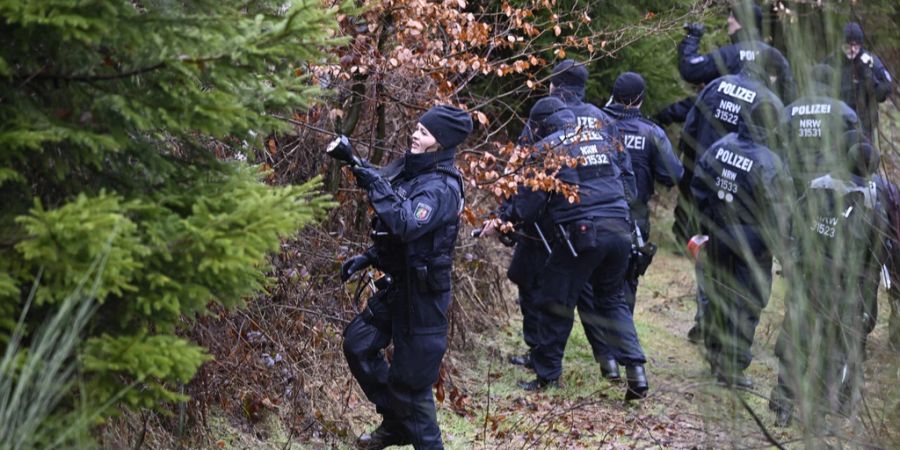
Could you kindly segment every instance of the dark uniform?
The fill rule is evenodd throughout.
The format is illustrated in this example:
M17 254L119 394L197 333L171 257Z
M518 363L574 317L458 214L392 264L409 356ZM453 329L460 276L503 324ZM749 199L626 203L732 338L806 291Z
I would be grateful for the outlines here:
M746 119L748 110L764 101L783 109L782 104L775 94L767 88L762 79L766 71L762 66L754 63L747 65L738 75L727 75L717 79L705 87L701 92L695 105L689 113L685 126L681 143L683 155L695 153L699 159L704 154L709 146L729 133L735 133ZM695 204L679 203L680 211L676 208L676 235L685 241L698 231L689 221ZM698 306L693 336L702 328L702 316L707 298L703 290L702 262L697 263L698 292L697 298ZM778 134L776 126L771 132ZM693 188L689 197L693 200ZM682 226L678 221L680 217L682 221ZM689 171L686 163L685 172ZM760 62L765 65L766 60Z
M885 263L890 284L888 291L890 310L888 344L896 350L900 350L900 188L883 176L879 175L874 178L880 204L883 209L882 213L887 221L887 227L885 239ZM870 305L871 323L874 324L877 319L877 292L879 283L875 282L869 297L876 300L874 305Z
M715 142L728 134L737 132L744 115L743 111L761 102L770 102L783 109L783 103L767 86L761 78L765 75L757 71L759 66L752 66L738 74L720 77L707 85L701 92L694 106L688 114L683 132L685 144L691 146L699 157Z
M794 233L794 253L798 256L791 286L796 288L786 304L785 318L775 349L780 362L778 382L770 399L770 408L776 412L777 425L784 426L790 422L795 397L802 392L807 396L801 404L815 409L803 411L803 417L814 424L834 406L845 413L851 409L862 380L863 341L865 334L865 289L872 277L878 277L881 257L877 253L883 246L882 240L886 223L879 205L877 191L869 176L878 164L877 152L866 143L852 147L847 152L848 162L857 162L849 170L842 168L811 181L804 195L798 203Z
M453 166L455 148L471 131L472 124L468 114L454 107L438 106L428 111L420 120L443 147L440 151L405 155L401 172L390 180L373 168L356 166L353 170L361 187L366 190L375 214L372 233L374 244L365 254L348 262L347 272L356 271L370 264L389 275L393 282L370 299L364 311L357 316L345 330L344 352L352 373L384 419L368 445L373 448L411 443L418 449L443 448L431 388L437 380L442 358L447 348L447 320L451 297L452 254L459 226L459 214L463 206L461 177ZM386 362L383 351L393 341L394 348L391 363Z
M623 146L630 156L632 168L635 174L636 196L630 204L631 217L639 230L642 240L648 240L650 235L649 209L648 204L655 190L655 181L671 188L679 181L684 171L680 162L673 152L671 145L664 131L658 126L642 116L639 107L627 107L626 104L636 105L642 102L644 93L644 81L638 74L627 72L618 78L613 89L613 103L603 109L614 119L609 134ZM638 281L636 276L625 281L625 296L633 313Z
M745 386L750 382L741 374L751 361L750 349L761 311L768 302L771 284L772 258L787 230L784 220L787 215L786 201L791 191L790 179L780 159L771 149L770 129L780 123L781 104L762 101L752 104L747 120L740 123L738 133L729 134L712 145L698 161L692 186L704 233L710 235L706 249L705 289L709 300L704 307L703 326L707 356L713 371L721 382ZM772 125L767 128L764 119Z
M586 161L575 168L564 166L557 175L561 181L578 187L579 201L573 204L564 196L543 191L525 190L516 196L513 219L532 224L544 214L549 215L559 236L552 249L552 254L544 268L538 299L540 313L538 343L532 353L537 380L523 385L526 389L535 389L557 381L562 373L562 357L573 321L574 309L586 283L590 282L593 290L593 305L597 310L612 354L619 364L625 365L629 386L627 398L642 397L648 388L643 370L645 358L637 338L631 314L622 292L622 284L630 249L630 233L629 212L622 177L623 171L630 171L630 167L619 165L620 160L608 137L597 131L578 128L573 114L567 109L560 109L541 124L549 134L537 144L563 155L582 158ZM553 98L542 99L536 108L543 102L552 103Z
M858 120L856 113L845 103L828 95L834 78L830 66L820 65L813 68L812 79L809 94L799 98L785 108L785 127L787 142L786 155L781 155L788 166L798 188L805 188L811 180L832 171L839 165L843 168L846 158L843 153L846 147L842 140L846 133L857 128Z
M889 96L893 89L891 76L878 56L871 53L862 47L853 60L849 60L842 53L835 54L828 58L826 62L840 72L840 98L857 112L864 133L870 141L874 142L875 132L878 127L878 103L884 102ZM862 44L863 38L862 30L857 23L848 23L845 29L845 41Z
M519 290L519 302L523 317L523 336L530 353L536 344L536 334L538 329L536 308L534 302L541 265L549 256L535 229L533 224L522 225L523 238L517 243L508 272L509 279L515 283ZM554 67L551 78L552 86L550 95L561 100L574 115L578 126L585 130L600 130L607 126L612 120L607 114L593 104L584 101L585 89L588 73L585 67L572 60L564 60ZM619 377L614 357L604 341L603 333L598 314L593 307L593 297L590 284L586 284L581 293L578 303L579 316L595 360L600 363L604 376L615 379ZM533 145L541 139L533 120L529 120L518 140L519 145ZM544 224L545 238L551 241L555 238L553 231L552 222ZM511 361L524 363L530 366L531 360L527 356L522 358L514 357ZM626 174L626 183L633 183L633 175ZM509 213L501 213L501 218L509 221ZM504 209L511 207L508 202Z
M732 11L733 16L744 26L731 35L732 43L705 55L699 53L703 31L701 26L690 26L688 34L678 46L679 64L679 72L684 80L693 84L706 84L723 75L740 73L747 63L756 61L762 52L771 53L773 60L771 64L771 73L777 77L775 90L780 98L790 101L796 97L796 85L788 61L779 51L760 40L762 13L758 6L753 6L753 17L748 17L744 21L739 7Z
M705 55L699 53L703 29L702 25L692 24L687 27L689 33L678 46L679 72L684 80L693 84L707 84L723 76L740 74L748 66L757 66L765 71L756 76L761 81L772 76L776 78L773 90L781 100L792 101L796 96L796 85L788 61L779 51L760 40L764 18L760 7L746 2L740 2L731 9L729 23L733 18L741 27L730 35L732 43ZM736 124L717 132L700 145L691 140L696 138L695 131L683 133L679 148L686 174L679 186L680 199L675 211L673 231L679 240L686 241L696 232L695 214L689 186L692 179L694 162L708 145L728 133L736 131Z

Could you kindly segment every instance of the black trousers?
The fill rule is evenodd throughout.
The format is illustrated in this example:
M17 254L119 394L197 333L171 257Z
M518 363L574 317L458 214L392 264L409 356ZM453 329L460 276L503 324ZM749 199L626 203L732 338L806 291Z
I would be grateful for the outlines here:
M560 242L553 248L553 254L545 266L539 298L539 325L538 342L532 353L536 373L541 379L558 379L562 372L562 359L567 341L573 325L574 309L579 303L585 284L591 284L593 296L589 304L589 311L580 311L592 325L598 327L612 357L622 364L628 366L644 364L645 357L637 337L630 309L623 295L623 282L630 251L630 232L626 221L609 219L600 222L596 232L596 247L580 250L577 257L573 256L564 243Z
M707 258L702 273L704 280L704 292L707 298L702 315L705 345L709 362L714 370L729 373L744 371L752 360L751 348L762 309L766 306L770 295L772 279L771 274L773 259L760 237L751 227L735 227L727 232L711 236L705 250Z
M378 293L370 299L365 310L354 319L345 330L343 350L352 374L359 383L368 399L373 402L389 428L408 437L416 449L443 449L431 387L437 381L442 358L447 348L447 313L451 298L449 291L441 293L422 292L417 285L410 286L402 282L396 282L392 286ZM389 365L383 351L392 341L394 345L393 358Z
M538 344L538 334L540 330L541 311L539 306L540 290L543 267L548 258L546 250L541 243L533 241L523 241L518 244L511 264L510 273L516 272L518 276L514 276L518 286L519 296L519 303L523 319L522 327L524 340L530 351ZM590 283L586 283L579 294L577 306L584 331L596 361L602 361L613 357L611 351L604 341L605 336L600 313L595 307L593 291ZM563 338L568 336L569 330Z

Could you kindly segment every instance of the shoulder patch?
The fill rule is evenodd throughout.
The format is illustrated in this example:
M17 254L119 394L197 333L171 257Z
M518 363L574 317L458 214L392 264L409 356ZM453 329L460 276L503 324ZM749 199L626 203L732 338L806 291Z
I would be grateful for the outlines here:
M691 58L689 61L690 64L697 64L705 61L705 56L698 56Z
M430 218L433 208L429 205L420 202L418 203L414 212L414 216L418 222L427 222Z

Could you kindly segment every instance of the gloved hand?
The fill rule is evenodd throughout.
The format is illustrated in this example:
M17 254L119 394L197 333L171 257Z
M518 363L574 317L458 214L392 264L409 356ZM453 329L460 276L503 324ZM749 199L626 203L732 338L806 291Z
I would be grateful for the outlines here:
M874 68L874 59L870 54L866 52L862 52L858 58L861 63L865 66L871 69Z
M352 168L352 171L356 178L357 185L361 188L366 189L380 177L380 173L375 169L371 167L359 165Z
M364 253L364 254L357 255L346 260L341 267L341 281L346 282L352 275L360 270L364 269L371 265L373 261L371 260L370 256Z
M699 38L703 36L705 32L705 26L700 23L686 23L683 27L687 32L688 36L693 36Z

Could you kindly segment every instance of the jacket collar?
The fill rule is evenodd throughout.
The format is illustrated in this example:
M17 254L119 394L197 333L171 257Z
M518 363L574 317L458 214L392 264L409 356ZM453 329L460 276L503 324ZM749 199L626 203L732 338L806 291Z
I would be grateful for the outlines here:
M452 166L454 159L456 150L454 147L447 149L443 149L433 152L429 152L418 154L414 154L408 151L405 155L404 160L404 174L409 177L413 177L425 173L432 171L439 166Z
M629 107L619 103L611 103L611 104L603 108L603 110L613 116L617 120L623 120L638 117L643 117L639 108Z
M585 87L563 86L554 86L554 90L549 94L560 99L569 106L579 104L583 101L585 94Z

